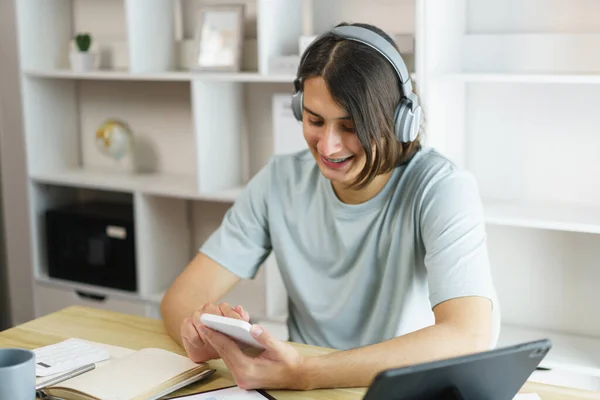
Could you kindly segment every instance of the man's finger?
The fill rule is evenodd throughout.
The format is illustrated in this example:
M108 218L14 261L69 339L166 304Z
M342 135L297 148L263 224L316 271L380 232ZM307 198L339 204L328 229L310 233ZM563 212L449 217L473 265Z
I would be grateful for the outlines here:
M215 314L216 315L221 315L221 312L218 306L214 304L210 303L208 303L204 305L200 311L200 315L203 313Z
M238 305L235 309L240 315L244 321L249 322L250 317L248 312L246 310L245 311L241 305Z
M227 336L203 326L205 338L208 342L217 352L237 383L238 376L245 374L246 367L253 361L242 352L235 341Z
M186 318L182 325L181 334L182 338L186 340L191 346L196 347L201 347L204 343L200 337L190 318Z
M254 324L251 328L251 335L261 344L268 350L272 349L273 350L277 350L282 342L273 336L259 325Z
M236 319L242 319L242 316L237 312L227 303L222 303L218 306L223 316Z
M248 322L245 317L245 312L242 307L241 305L237 305L233 310L244 320L247 322Z
M240 360L246 357L242 352L235 341L225 335L211 329L205 326L201 326L201 331L204 337L223 359L234 360Z
M203 324L200 321L200 317L202 314L201 310L195 311L190 321L190 323L195 333L195 337L193 343L197 345L198 347L207 344L206 341L201 333L200 328ZM188 339L192 340L192 336L188 336Z
M191 344L185 336L182 336L182 344L185 350L187 355L191 358L191 357L194 353L194 350L197 348Z

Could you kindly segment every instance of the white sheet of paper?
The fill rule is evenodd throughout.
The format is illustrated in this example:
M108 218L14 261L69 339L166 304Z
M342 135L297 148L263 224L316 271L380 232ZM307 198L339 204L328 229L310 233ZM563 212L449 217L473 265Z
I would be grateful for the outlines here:
M266 398L256 391L252 390L247 391L239 388L238 386L234 388L229 388L185 397L186 399L193 400L263 400ZM541 400L537 394L519 394L512 399L515 400Z
M185 397L185 400L265 400L265 397L256 391L254 390L243 390L238 387L229 388L213 391L207 393L203 393Z
M185 397L186 400L257 400L263 400L266 398L254 390L247 391L237 387L225 389ZM537 394L519 394L512 399L515 400L541 400Z

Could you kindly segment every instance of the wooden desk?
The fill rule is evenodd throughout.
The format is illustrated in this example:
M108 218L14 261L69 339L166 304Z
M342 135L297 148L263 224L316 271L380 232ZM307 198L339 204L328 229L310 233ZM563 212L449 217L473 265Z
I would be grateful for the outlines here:
M157 347L185 355L184 351L168 336L161 321L141 317L82 307L71 307L58 312L42 317L0 333L0 347L18 347L30 349L58 342L71 337L75 337L133 349L139 349L147 347ZM361 399L367 389L347 389L319 390L302 392L288 391L269 391L275 398L285 400L316 400L320 399L343 400ZM600 399L600 393L596 393L532 383L527 383L521 392L538 393L543 400L567 400ZM212 389L234 385L233 379L221 360L209 362L218 371L209 380L199 383L203 388ZM309 346L294 344L303 354L312 355L323 354L332 350Z

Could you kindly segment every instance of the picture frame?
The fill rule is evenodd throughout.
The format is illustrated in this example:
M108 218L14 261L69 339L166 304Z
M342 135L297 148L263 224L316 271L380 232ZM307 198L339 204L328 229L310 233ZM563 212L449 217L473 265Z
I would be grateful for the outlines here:
M208 5L200 7L197 12L193 57L190 64L191 70L206 71L239 72L241 68L244 34L244 22L245 8L244 4L230 4L226 5Z

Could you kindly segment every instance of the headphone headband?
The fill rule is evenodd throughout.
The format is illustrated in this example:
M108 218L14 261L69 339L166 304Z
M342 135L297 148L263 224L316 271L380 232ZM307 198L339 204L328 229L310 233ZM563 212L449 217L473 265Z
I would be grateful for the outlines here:
M404 96L409 96L413 91L412 84L408 70L400 54L396 48L384 38L378 34L368 29L357 26L341 26L332 29L331 32L349 40L353 40L366 45L375 50L385 58L386 58L395 70L401 82Z
M303 65L313 45L323 36L332 33L346 39L355 41L368 46L383 56L394 69L400 81L402 89L402 99L394 115L396 133L399 139L404 142L411 142L417 137L421 120L421 110L418 97L413 91L412 84L408 70L398 50L390 42L380 35L369 29L358 26L352 25L348 26L338 26L318 37L304 52L300 61L299 68ZM298 75L294 82L296 92L293 97L292 109L297 120L302 120L303 95Z

